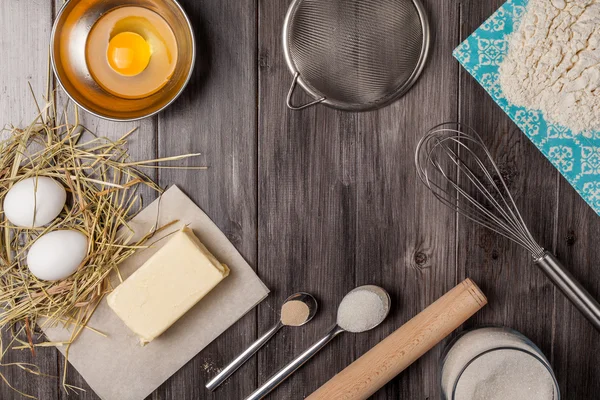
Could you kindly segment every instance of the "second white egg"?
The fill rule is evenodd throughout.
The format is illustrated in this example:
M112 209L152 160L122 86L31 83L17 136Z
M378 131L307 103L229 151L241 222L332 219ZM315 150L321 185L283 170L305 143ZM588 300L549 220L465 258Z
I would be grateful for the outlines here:
M6 195L3 204L5 216L10 222L16 226L29 228L42 226L51 222L59 215L65 204L66 200L66 192L63 186L52 178L41 176L39 177L33 177L22 180L13 185Z
M67 278L75 272L81 264L87 255L88 249L88 238L81 232L74 230L57 230L43 235L36 240L30 248L27 257L27 261L28 267L31 273L41 280L55 281Z

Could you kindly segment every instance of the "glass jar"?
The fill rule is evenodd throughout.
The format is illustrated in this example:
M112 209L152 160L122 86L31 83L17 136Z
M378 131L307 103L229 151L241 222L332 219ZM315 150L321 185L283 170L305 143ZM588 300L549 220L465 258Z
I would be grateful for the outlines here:
M464 332L450 343L444 353L441 364L441 384L442 400L506 400L560 400L559 388L550 364L539 348L521 333L505 327L487 327Z

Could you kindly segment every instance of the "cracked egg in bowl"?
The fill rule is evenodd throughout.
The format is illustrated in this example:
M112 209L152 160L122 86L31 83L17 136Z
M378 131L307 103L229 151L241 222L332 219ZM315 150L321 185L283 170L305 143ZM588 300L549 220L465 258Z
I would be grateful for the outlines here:
M135 120L155 114L172 103L183 90L192 73L195 55L195 44L191 24L179 4L173 0L141 0L131 4L122 1L80 0L69 0L60 11L53 28L51 56L54 71L60 84L72 100L91 113L104 118L116 120Z

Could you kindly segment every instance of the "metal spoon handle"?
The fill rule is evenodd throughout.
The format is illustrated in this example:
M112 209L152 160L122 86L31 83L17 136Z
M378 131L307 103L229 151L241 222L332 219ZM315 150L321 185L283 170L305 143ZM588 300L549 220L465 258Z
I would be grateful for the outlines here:
M326 335L301 354L270 378L261 386L244 400L259 400L263 398L268 394L311 358L336 336L345 330L336 325L326 334Z
M216 389L219 386L227 379L249 359L263 346L284 326L280 321L266 332L228 365L216 376L212 380L206 384L206 388L212 391Z

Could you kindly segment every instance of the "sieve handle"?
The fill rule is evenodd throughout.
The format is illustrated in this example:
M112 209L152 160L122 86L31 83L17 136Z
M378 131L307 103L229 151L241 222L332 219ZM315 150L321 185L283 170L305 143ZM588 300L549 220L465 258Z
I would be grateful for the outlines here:
M292 97L298 82L299 74L297 71L294 75L293 81L287 96L287 106L292 110L301 110L323 102L327 98L322 97L309 103L297 106L292 104Z
M534 261L537 265L590 322L596 330L600 332L600 305L570 273L554 255L547 251L543 255Z

